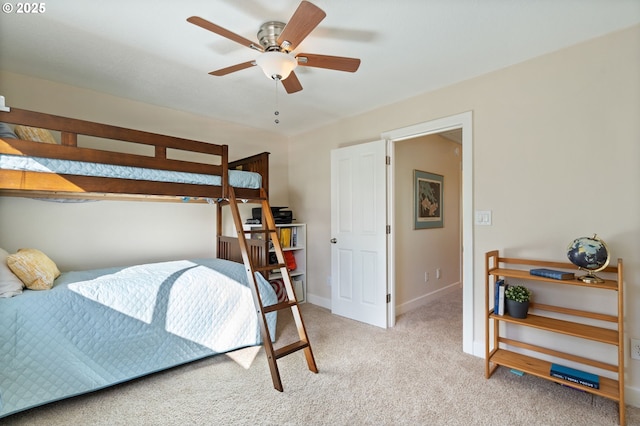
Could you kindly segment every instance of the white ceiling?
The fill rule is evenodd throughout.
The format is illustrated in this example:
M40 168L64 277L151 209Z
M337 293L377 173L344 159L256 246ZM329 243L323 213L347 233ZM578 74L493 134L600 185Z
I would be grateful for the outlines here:
M299 4L299 0L55 0L42 3L47 9L40 14L1 13L0 18L0 69L87 88L131 99L276 132L289 136L464 80L596 37L640 23L640 0L311 0L328 15L293 53L301 52L361 58L362 64L355 74L322 69L300 67L296 71L304 90L289 96L255 66L223 77L208 76L210 71L254 59L259 53L186 22L189 16L198 15L246 38L257 41L256 33L263 22L273 20L287 22ZM280 111L279 124L274 123L276 109Z

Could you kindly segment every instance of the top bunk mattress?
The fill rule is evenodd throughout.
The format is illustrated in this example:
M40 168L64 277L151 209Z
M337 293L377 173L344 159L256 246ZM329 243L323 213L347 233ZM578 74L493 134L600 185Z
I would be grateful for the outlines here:
M0 169L22 171L40 172L84 176L127 179L174 183L197 184L216 186L222 186L222 180L220 176L152 169L146 168L67 160L54 159L42 157L32 157L4 154L0 154ZM262 185L262 179L259 173L235 170L229 170L229 184L234 188L259 189Z

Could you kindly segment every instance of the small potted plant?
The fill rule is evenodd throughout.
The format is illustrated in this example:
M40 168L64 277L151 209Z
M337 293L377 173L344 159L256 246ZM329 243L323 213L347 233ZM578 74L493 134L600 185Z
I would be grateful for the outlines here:
M516 318L526 318L532 293L529 289L521 285L517 285L513 286L508 286L505 291L506 309L510 316Z

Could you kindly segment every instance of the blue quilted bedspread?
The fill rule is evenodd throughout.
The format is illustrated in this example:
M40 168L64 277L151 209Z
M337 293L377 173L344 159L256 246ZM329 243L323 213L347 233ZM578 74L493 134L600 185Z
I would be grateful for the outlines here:
M198 259L78 272L63 273L56 281L53 289L46 291L26 291L21 295L0 301L0 417L35 406L95 390L191 361L239 348L262 343L259 324L243 265L219 259ZM264 305L276 304L276 296L270 285L259 274L259 285ZM271 312L266 318L275 339L276 314Z
M49 172L61 174L142 180L220 186L222 179L218 176L184 172L178 172L135 167L86 162L35 157L18 156L7 154L0 154L0 169L42 172ZM261 177L260 173L234 170L229 170L229 184L234 187L256 189L261 187Z

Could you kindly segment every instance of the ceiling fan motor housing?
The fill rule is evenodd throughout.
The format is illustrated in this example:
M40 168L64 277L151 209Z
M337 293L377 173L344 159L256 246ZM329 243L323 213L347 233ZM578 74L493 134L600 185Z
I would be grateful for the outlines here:
M285 23L280 22L276 21L270 21L261 25L257 35L260 44L264 49L264 51L283 51L289 53L284 46L282 47L278 45L277 40L285 26Z

